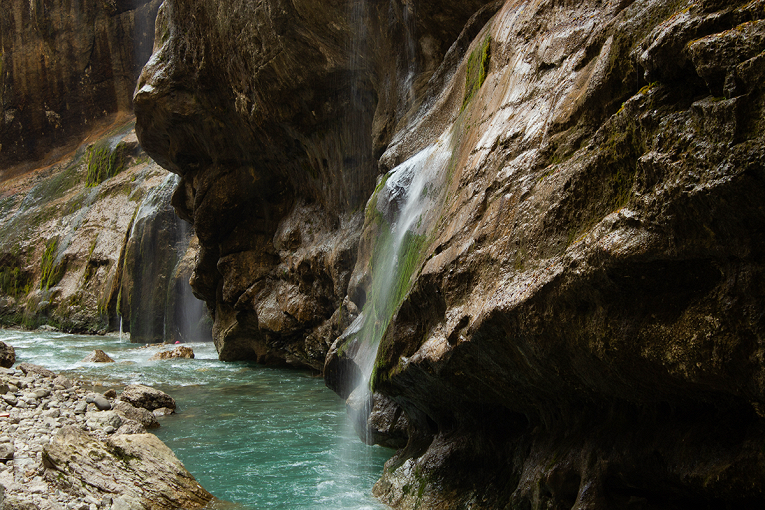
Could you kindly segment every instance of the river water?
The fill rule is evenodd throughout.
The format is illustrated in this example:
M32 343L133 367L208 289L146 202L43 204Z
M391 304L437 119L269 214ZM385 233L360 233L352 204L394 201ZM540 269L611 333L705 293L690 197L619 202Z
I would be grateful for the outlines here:
M159 348L155 346L144 348L112 336L79 336L53 332L26 332L0 330L0 340L16 348L17 363L24 361L41 365L72 378L92 382L97 392L113 388L119 391L127 384L138 383L149 385L165 391L176 399L178 414L160 419L162 426L155 432L176 454L202 485L219 499L236 503L237 510L284 509L369 510L387 508L371 497L371 490L392 450L362 445L348 422L343 401L324 386L323 380L306 372L268 368L248 363L225 363L218 361L213 343L190 343L196 359L147 361ZM103 349L116 363L82 363L82 359L95 349Z

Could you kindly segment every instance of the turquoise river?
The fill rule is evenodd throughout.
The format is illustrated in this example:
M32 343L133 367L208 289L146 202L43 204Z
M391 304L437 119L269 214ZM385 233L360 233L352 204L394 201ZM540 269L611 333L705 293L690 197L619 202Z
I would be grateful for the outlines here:
M16 348L17 362L31 362L93 385L95 391L118 390L130 383L146 384L165 391L176 399L178 414L161 419L161 428L155 432L176 454L202 485L219 499L237 504L224 507L238 510L273 509L300 509L353 510L386 508L371 497L371 489L393 451L362 445L348 423L343 401L324 386L323 380L307 372L263 367L248 363L225 363L218 361L213 343L186 344L194 349L195 359L148 361L150 356L166 345L145 347L122 340L117 336L78 336L52 332L27 332L0 330L0 340ZM95 349L103 349L116 363L82 363L82 359Z

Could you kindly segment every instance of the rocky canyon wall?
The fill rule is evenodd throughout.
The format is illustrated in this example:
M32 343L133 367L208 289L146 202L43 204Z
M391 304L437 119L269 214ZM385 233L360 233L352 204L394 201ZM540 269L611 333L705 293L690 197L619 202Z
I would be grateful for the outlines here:
M74 1L8 0L3 3L0 18L0 33L2 49L0 73L0 168L41 159L59 145L78 144L95 123L119 111L132 111L131 96L139 72L151 53L154 22L160 0L97 0Z
M203 319L206 313L189 290L190 264L196 253L193 230L175 215L169 200L178 179L148 158L135 137L132 96L140 70L151 54L158 1L94 1L4 2L0 11L0 38L2 42L2 66L0 70L0 287L0 325L34 327L45 325L72 332L97 333L120 330L132 333L133 342L201 340L210 329Z
M135 97L138 138L154 160L181 177L172 202L180 216L193 222L201 245L191 284L214 313L214 336L221 358L322 368L328 384L346 398L354 389L347 376L360 370L370 331L380 335L371 382L376 394L360 424L368 440L400 447L375 489L381 500L396 508L760 508L763 503L763 323L764 297L763 74L765 70L765 3L761 1L631 1L361 2L165 0L158 17L154 53L140 77ZM399 228L412 182L426 171L428 180L417 192L428 205L412 222L391 271L383 271L384 246ZM391 291L380 291L384 278L395 278Z

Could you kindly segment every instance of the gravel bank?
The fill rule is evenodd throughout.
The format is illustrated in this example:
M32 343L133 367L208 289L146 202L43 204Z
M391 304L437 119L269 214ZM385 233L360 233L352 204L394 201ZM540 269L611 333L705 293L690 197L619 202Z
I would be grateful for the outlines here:
M112 390L100 394L90 391L80 383L35 365L23 363L14 368L0 370L0 485L4 490L3 509L8 510L137 510L181 507L169 499L158 504L151 500L163 500L164 495L136 493L134 478L150 486L160 486L164 481L145 480L146 476L165 476L162 465L147 475L145 461L140 452L125 458L124 449L114 446L130 434L136 444L151 443L152 455L158 450L156 443L167 449L155 436L146 434L146 427L158 426L155 416L172 412L168 407L153 410L137 407L117 397L117 392ZM79 458L74 465L58 460L56 447L74 452L83 447L70 441L87 441L89 454L94 455L92 445L96 444L99 452L90 474L82 468L93 459ZM162 462L170 465L171 476L177 476L178 465L183 471L184 482L193 481L195 494L208 501L212 498L193 478L168 449L162 452ZM109 472L110 484L105 484L97 475Z

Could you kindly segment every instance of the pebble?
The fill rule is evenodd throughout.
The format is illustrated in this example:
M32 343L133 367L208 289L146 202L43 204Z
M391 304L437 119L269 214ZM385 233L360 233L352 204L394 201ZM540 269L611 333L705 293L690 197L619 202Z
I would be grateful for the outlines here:
M122 419L112 409L112 403L103 395L88 392L77 383L63 376L54 377L28 372L35 377L21 377L12 369L0 371L0 390L8 389L5 393L0 391L0 483L5 489L5 498L14 502L19 508L97 510L117 510L126 504L121 500L98 494L75 497L61 490L46 478L43 455L43 450L60 428L69 425L78 425L103 440L122 426ZM114 396L116 392L110 390L109 395Z

